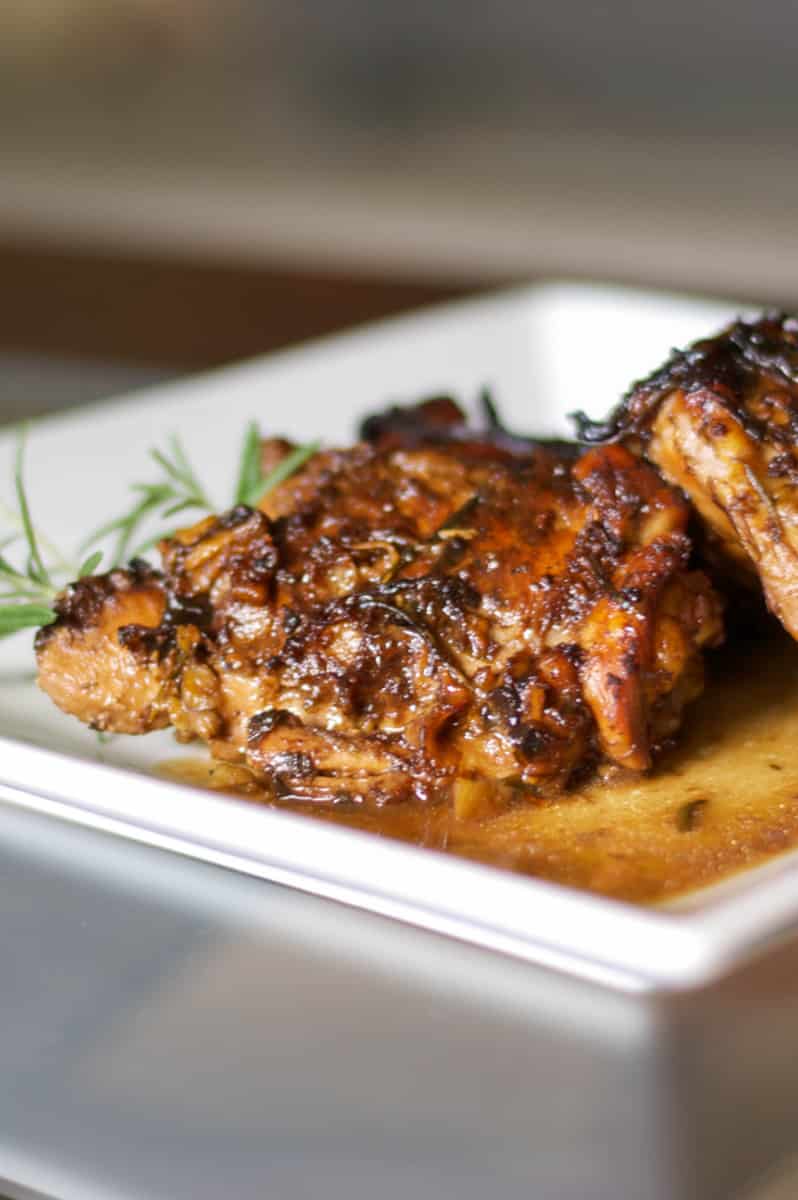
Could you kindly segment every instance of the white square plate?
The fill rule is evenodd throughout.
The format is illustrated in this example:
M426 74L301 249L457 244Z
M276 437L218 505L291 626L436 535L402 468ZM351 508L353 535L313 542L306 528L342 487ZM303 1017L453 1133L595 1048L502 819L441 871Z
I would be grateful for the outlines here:
M168 733L99 743L91 732L58 712L33 684L30 638L24 634L3 643L0 652L0 799L293 886L544 963L637 989L686 987L706 980L752 952L798 916L798 863L790 854L708 892L696 894L676 911L647 910L296 816L181 787L152 776L152 767L177 753ZM577 408L602 415L630 383L677 346L711 332L737 311L729 305L625 290L573 285L546 285L463 303L390 322L39 423L31 433L26 474L36 518L54 541L72 547L85 532L125 507L129 481L148 476L147 449L177 429L223 508L227 503L243 425L254 417L264 432L344 444L351 439L360 415L393 401L411 400L444 390L471 404L481 387L491 387L510 426L543 434L568 434L567 414ZM14 432L0 434L0 478L10 480Z

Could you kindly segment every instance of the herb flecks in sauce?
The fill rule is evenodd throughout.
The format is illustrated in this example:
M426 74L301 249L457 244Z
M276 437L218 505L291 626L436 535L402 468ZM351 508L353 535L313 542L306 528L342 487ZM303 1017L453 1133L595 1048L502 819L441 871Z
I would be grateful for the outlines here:
M370 812L356 807L293 805L293 809L327 820L624 899L650 904L715 881L798 843L798 662L798 645L781 632L716 653L710 660L707 691L693 706L678 747L666 752L650 777L632 776L609 785L596 782L550 801L481 806L458 817L450 803L433 806L403 803ZM194 758L162 765L163 773L184 782L239 790L214 763ZM244 794L261 803L273 803L251 780L242 778Z

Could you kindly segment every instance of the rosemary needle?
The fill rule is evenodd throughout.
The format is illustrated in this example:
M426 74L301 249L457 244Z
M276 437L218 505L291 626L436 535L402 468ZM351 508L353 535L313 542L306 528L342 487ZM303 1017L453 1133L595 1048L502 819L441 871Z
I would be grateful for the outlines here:
M148 455L160 469L161 477L152 482L132 484L131 489L137 498L130 508L95 531L82 544L81 549L85 550L113 533L117 535L111 559L115 565L123 563L127 558L147 554L160 540L173 535L175 529L163 530L137 543L135 541L144 524L154 519L161 523L189 510L208 514L217 511L193 467L178 435L171 434L167 450L152 448ZM318 441L300 446L291 451L270 471L264 474L261 465L261 434L254 420L246 426L240 451L233 503L256 507L266 494L297 471L319 448Z
M0 639L18 631L50 624L57 618L53 603L66 582L94 574L102 560L102 550L87 551L99 541L115 534L111 566L125 562L143 523L154 520L160 524L185 511L214 512L214 506L193 467L177 433L169 437L166 450L152 449L149 456L160 470L160 477L153 482L132 484L134 503L123 513L94 531L80 546L80 565L61 554L35 527L24 482L25 427L19 433L14 462L14 485L17 512L0 505L0 518L15 531L0 540ZM239 461L234 503L254 507L270 491L298 470L319 449L316 442L295 448L265 475L261 465L261 436L256 422L250 422L245 429ZM175 533L171 527L139 543L131 555L146 554L157 542ZM24 565L14 565L5 554L18 543L25 552Z

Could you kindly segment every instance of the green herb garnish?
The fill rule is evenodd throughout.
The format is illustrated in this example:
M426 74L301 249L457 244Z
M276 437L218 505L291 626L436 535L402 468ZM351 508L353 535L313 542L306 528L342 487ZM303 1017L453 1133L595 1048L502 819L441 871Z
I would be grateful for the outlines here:
M112 534L117 534L111 560L117 565L151 547L153 541L130 552L131 544L142 523L149 517L157 515L164 520L177 513L191 509L212 512L212 503L199 483L178 436L174 433L169 440L170 454L152 448L150 456L163 472L163 478L151 484L137 483L132 485L132 490L138 498L131 508L94 531L81 545L82 551Z
M147 553L160 541L174 535L175 528L164 530L144 541L133 543L145 520L152 518L165 522L179 513L192 510L196 513L211 513L219 511L200 482L177 435L173 433L169 440L169 453L152 448L149 455L161 470L162 476L153 482L132 484L132 490L139 498L131 508L93 532L82 544L83 551L113 533L118 535L111 558L115 565ZM264 475L261 469L261 435L256 422L250 422L246 428L242 444L233 503L255 507L266 494L298 470L320 448L317 441L292 450L273 470Z
M39 627L51 623L57 616L52 604L65 581L89 574L100 564L101 552L97 552L79 566L63 556L36 528L33 522L23 476L26 431L24 427L19 433L15 458L14 477L17 511L1 508L0 515L16 531L2 541L0 548L4 552L16 543L23 542L25 547L25 561L22 567L14 566L4 554L0 552L0 637L8 636L23 629ZM45 553L52 562L49 567L45 560Z
M240 459L238 478L235 494L235 503L254 507L272 490L302 467L318 450L320 443L316 441L296 448L288 454L269 472L264 475L261 469L261 456L260 452L261 438L257 425L253 421L246 429Z
M175 528L165 529L144 541L135 541L145 521L167 522L181 512L211 513L217 510L198 478L176 433L170 436L167 451L152 449L149 455L161 472L154 482L132 484L135 501L129 509L93 532L80 546L81 560L72 560L61 553L34 524L23 478L26 429L20 431L15 458L14 481L17 511L0 504L0 520L13 531L0 542L0 639L24 629L50 624L57 618L53 603L67 582L92 575L103 560L102 550L90 550L99 540L115 535L109 568L146 553L163 539L174 535ZM251 422L245 430L233 503L255 507L266 494L298 470L319 449L317 441L294 449L266 475L261 470L261 438L257 423ZM18 546L23 552L24 564L15 566L6 556L7 549Z

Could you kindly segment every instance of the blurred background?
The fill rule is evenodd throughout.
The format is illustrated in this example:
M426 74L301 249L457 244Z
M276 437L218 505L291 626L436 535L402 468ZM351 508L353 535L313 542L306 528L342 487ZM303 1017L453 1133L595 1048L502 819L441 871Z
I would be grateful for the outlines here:
M0 415L39 410L170 373L214 364L427 303L507 283L559 276L641 283L762 303L798 305L795 67L798 9L793 1L683 0L647 7L636 0L462 3L455 0L224 0L1 0L0 25Z

